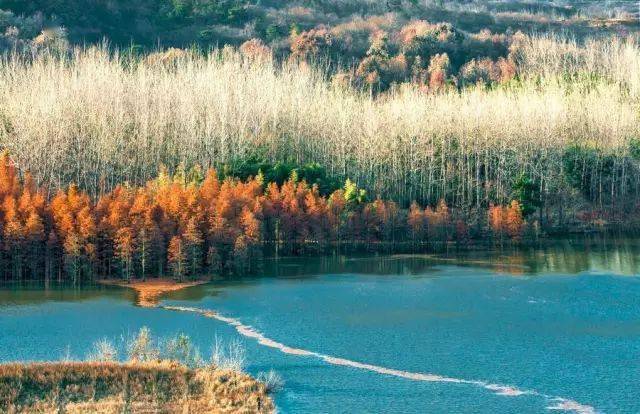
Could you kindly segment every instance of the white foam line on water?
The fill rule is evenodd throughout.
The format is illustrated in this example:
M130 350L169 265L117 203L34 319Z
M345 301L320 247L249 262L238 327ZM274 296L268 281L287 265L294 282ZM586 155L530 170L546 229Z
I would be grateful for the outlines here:
M190 307L172 306L160 306L164 309L175 311L196 313L225 323L234 327L243 336L254 339L261 345L280 350L283 353L302 356L316 357L330 364L355 368L416 381L466 384L480 387L493 392L498 395L513 397L524 395L538 396L549 400L552 405L547 406L547 410L573 412L579 414L597 414L597 410L593 407L570 399L550 395L531 390L522 390L514 386L490 383L485 381L460 379L429 373L421 373L405 371L374 365L322 354L316 352L298 348L293 348L269 338L252 327L244 324L237 319L224 316L214 311Z

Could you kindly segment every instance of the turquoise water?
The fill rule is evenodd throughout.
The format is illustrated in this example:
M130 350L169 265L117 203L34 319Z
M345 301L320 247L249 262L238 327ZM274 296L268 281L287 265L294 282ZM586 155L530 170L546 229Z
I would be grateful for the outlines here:
M261 276L195 287L168 295L162 305L194 308L190 311L135 308L131 291L117 288L39 288L14 286L0 291L0 361L81 358L88 353L93 342L105 337L122 344L143 325L161 337L183 332L190 335L206 355L216 336L224 341L239 339L247 349L247 370L254 374L274 368L285 381L284 389L274 397L281 413L427 413L538 413L557 409L569 412L640 413L640 283L635 243L602 247L564 246L518 253L480 253L446 257L416 256L390 256L353 258L287 259L267 262ZM206 317L196 311L203 309L216 310L221 319Z

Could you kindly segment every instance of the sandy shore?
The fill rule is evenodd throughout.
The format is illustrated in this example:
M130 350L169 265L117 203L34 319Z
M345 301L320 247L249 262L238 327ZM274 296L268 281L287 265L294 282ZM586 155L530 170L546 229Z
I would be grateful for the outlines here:
M206 283L207 281L178 282L172 279L148 279L144 281L140 280L133 280L128 283L121 280L101 280L99 283L124 287L134 289L137 295L136 304L143 307L153 307L157 306L159 299L163 294L174 291Z

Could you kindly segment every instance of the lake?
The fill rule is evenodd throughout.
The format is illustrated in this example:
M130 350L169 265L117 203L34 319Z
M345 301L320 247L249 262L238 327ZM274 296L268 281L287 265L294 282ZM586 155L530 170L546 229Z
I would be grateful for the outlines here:
M315 258L286 258L266 260L260 275L206 284L167 294L161 305L189 308L185 311L134 307L134 293L128 289L100 286L72 287L32 285L5 285L0 291L0 361L84 358L94 342L105 337L122 346L141 326L148 326L156 336L168 337L181 332L190 335L206 356L216 338L225 342L240 340L246 349L247 371L253 374L274 369L284 379L284 389L274 397L280 413L435 413L640 412L640 243L628 241L590 242L567 241L535 249L454 253L443 255L334 256ZM200 310L215 310L218 318L205 317Z

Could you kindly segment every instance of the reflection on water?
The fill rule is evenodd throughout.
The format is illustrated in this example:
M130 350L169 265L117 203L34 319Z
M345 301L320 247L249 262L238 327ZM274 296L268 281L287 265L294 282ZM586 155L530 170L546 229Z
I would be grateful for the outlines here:
M0 306L27 305L33 305L48 302L77 302L88 301L101 298L123 299L135 303L137 299L135 291L115 285L105 285L98 283L75 285L68 283L61 283L51 282L47 283L31 281L23 283L6 283L0 284ZM178 300L200 300L207 296L214 296L218 291L205 288L194 289L193 287L171 292L171 298Z
M505 273L516 274L558 273L567 274L574 274L586 272L603 272L625 275L634 275L640 273L640 246L637 240L601 239L593 240L565 240L543 245L533 248L506 251L472 252L460 256L462 262L472 261L471 265L482 266L482 261L487 262L486 266L494 270Z
M446 253L434 254L410 254L345 256L340 255L306 258L285 258L265 260L260 274L269 277L295 277L325 273L389 274L418 275L437 271L439 266L446 265L477 267L513 275L533 275L539 273L550 273L573 274L602 271L624 275L634 275L640 273L640 242L632 239L609 239L597 238L547 242L538 246L522 248L489 248L473 250L459 250L453 249Z
M227 278L214 278L212 284L193 287L169 293L164 296L173 300L194 301L219 294L221 287L234 286L238 288L251 285L251 281L257 278L311 278L327 274L414 275L437 277L442 267L449 265L473 268L481 268L508 275L563 274L577 274L587 272L626 275L640 274L640 242L633 239L608 239L598 238L547 242L538 246L523 248L490 248L464 251L453 249L446 253L432 254L400 254L388 255L366 254L347 256L338 254L313 257L292 257L270 258L263 260L257 273ZM103 297L117 298L135 301L135 294L133 290L97 284L74 286L67 284L30 282L26 283L6 283L0 285L0 306L10 304L34 304L49 301L82 301ZM14 293L20 291L19 296Z
M45 284L41 282L29 282L27 283L5 283L0 286L0 306L25 305L29 305L47 302L74 302L87 301L99 298L124 298L132 301L135 300L135 293L131 290L126 290L113 286L107 286L96 284L79 286L75 286L65 283L51 283Z

